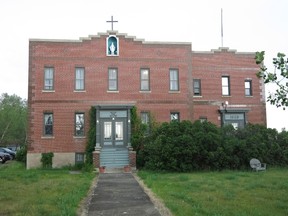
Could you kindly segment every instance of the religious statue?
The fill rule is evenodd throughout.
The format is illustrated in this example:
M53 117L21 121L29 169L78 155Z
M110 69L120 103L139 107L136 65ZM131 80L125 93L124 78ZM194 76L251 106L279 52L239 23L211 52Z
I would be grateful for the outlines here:
M111 55L115 55L116 47L115 47L113 42L112 42L109 48L111 53Z

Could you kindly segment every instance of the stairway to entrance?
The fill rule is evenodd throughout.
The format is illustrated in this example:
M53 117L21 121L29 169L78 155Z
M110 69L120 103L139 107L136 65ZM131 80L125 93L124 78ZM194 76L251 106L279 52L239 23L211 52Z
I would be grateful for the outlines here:
M100 154L100 166L104 166L108 168L121 168L125 166L125 165L129 165L129 158L128 149L126 148L102 148Z

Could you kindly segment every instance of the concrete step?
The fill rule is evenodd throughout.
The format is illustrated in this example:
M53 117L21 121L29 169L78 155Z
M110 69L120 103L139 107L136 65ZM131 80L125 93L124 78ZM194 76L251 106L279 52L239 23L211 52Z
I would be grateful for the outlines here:
M124 166L129 164L129 158L128 149L124 148L102 148L100 154L100 166L104 166L108 168L119 168L124 167Z

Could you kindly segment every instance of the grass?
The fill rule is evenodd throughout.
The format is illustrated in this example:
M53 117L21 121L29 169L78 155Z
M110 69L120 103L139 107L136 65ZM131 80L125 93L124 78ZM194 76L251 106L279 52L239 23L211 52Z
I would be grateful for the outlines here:
M212 172L180 173L160 173L145 171L138 172L138 175L144 182L156 195L162 199L165 204L175 216L201 215L218 216L255 216L288 215L288 169L280 168L269 169L265 172L248 172L234 171Z
M30 170L26 170L23 164L15 161L10 161L5 164L0 164L0 191L1 215L27 215L32 216L37 215L50 215L48 216L58 215L65 216L76 215L80 202L85 198L90 187L95 174L91 173L70 174L68 169L60 170L56 169L46 170L38 169Z

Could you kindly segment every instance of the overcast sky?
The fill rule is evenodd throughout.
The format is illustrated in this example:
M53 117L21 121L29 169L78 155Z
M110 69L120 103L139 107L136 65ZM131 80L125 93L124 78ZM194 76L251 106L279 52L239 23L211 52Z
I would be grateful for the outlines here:
M164 1L148 0L112 0L108 1L86 0L0 0L0 60L1 64L0 77L0 93L14 94L27 99L28 95L28 49L29 39L39 38L44 39L77 39L91 35L96 35L100 32L105 32L111 29L111 25L105 22L113 17L119 22L114 24L114 30L148 41L191 42L193 51L209 51L213 49L218 49L221 45L221 8L223 8L223 26L224 46L242 52L253 52L265 50L266 54L265 65L272 70L272 58L276 56L278 51L288 55L288 31L287 27L288 15L288 0L198 0L168 0ZM280 129L284 128L288 129L288 110L284 111L267 104L267 113L268 127ZM273 86L266 86L266 92L270 91Z

